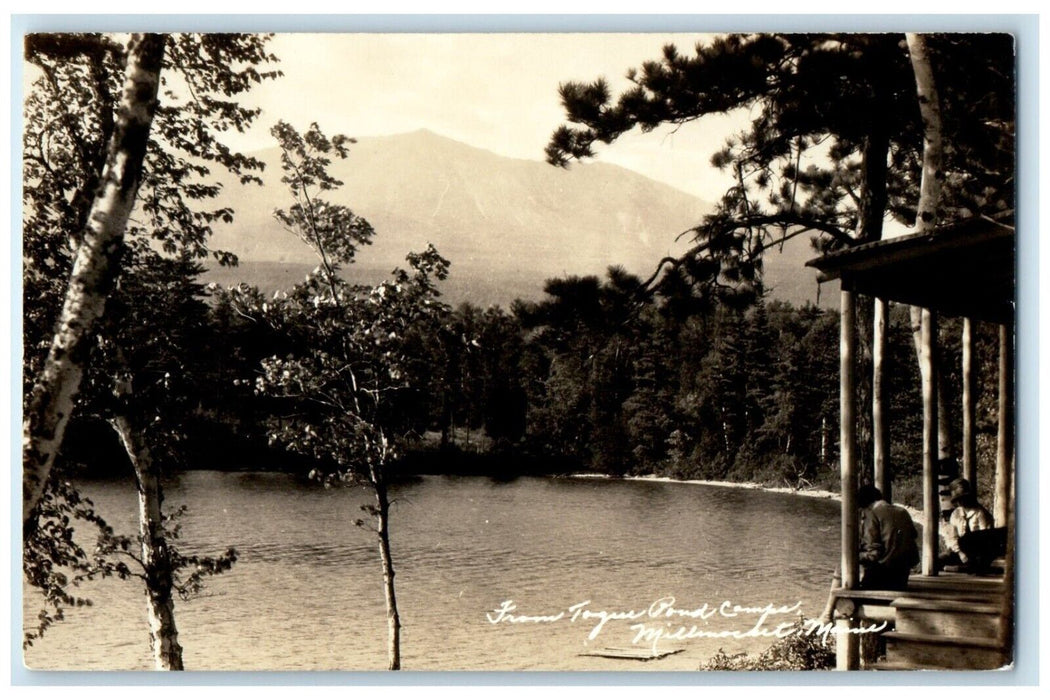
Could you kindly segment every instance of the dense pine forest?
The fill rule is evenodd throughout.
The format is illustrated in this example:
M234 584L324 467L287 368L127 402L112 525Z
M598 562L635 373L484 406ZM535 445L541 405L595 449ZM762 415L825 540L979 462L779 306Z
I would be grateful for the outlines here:
M592 276L548 280L544 300L484 309L465 303L453 308L436 300L437 316L405 334L406 386L388 410L406 447L395 473L479 473L499 477L577 472L752 482L791 488L838 488L838 312L761 298L746 302L710 302L689 294L645 294L640 280L614 267L603 280ZM226 289L196 281L196 265L162 265L153 260L149 275L168 269L163 286L126 284L116 294L124 322L133 317L156 327L139 346L142 369L158 387L149 399L178 431L168 430L168 454L157 455L169 469L275 469L309 473L322 459L290 451L268 438L276 425L289 421L293 406L258 389L264 361L290 352L288 335L245 309L245 297L262 309L267 298L255 288ZM894 307L889 335L891 462L898 476L898 498L918 505L917 475L920 471L921 397L906 307ZM93 474L123 472L125 459L115 438L99 440L101 412L94 410L73 423L68 457ZM951 367L959 368L961 322L943 322L941 345ZM982 460L992 460L993 405L981 405ZM951 425L959 425L958 368L948 382ZM978 341L988 354L995 345L994 329L983 329ZM980 367L980 382L995 382L994 367Z

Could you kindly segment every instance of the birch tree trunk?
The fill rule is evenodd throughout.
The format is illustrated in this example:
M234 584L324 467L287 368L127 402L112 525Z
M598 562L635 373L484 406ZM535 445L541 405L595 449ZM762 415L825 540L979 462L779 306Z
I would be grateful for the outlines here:
M877 485L885 471L880 463L887 455L886 443L881 442L886 435L885 416L879 408L882 373L880 362L886 351L884 332L886 328L878 322L879 314L885 312L885 301L861 296L857 300L858 334L858 374L855 378L859 405L872 407L871 412L860 411L857 416L858 459L866 475L871 468L870 476ZM860 198L858 228L856 238L860 243L881 239L887 203L887 176L890 141L885 116L880 109L872 118L871 128L864 141L862 159L863 185Z
M917 207L916 227L919 233L930 233L937 224L937 211L943 177L942 164L943 157L942 124L938 95L924 37L920 34L906 33L906 39L916 82L918 100L924 129L923 164L919 201ZM938 456L942 458L951 455L951 442L949 417L946 404L943 372L935 376L938 410ZM917 359L921 368L926 365L922 345L920 341L922 322L920 309L912 306L910 314Z
M376 501L377 533L382 564L384 587L388 626L388 670L401 670L400 652L400 620L396 600L394 581L395 575L389 537L389 501L385 481L373 466L370 470L370 478Z
M919 105L924 129L923 165L919 200L917 208L917 225L919 232L925 233L931 231L937 223L937 210L943 177L942 166L943 155L942 136L942 123L938 95L924 37L920 34L907 33L906 38L916 82Z
M75 259L63 306L45 365L32 391L23 425L23 538L33 528L35 510L45 488L79 389L94 327L101 316L117 275L125 228L133 207L140 182L150 129L157 104L157 96L165 37L155 34L134 34L129 42L124 89L102 179L94 199Z
M947 379L944 372L939 372L934 379L935 385L935 399L937 403L937 454L939 460L953 455L953 434L950 416L947 405ZM927 381L924 366L924 352L921 341L922 320L921 315L921 308L913 306L909 308L912 334L917 360L919 364L922 381Z
M151 646L157 670L183 671L182 649L179 643L174 613L173 588L173 576L167 543L162 530L162 493L159 476L154 468L149 451L143 439L141 430L136 429L126 415L119 415L110 420L133 466L138 497L141 558L144 567L148 618Z

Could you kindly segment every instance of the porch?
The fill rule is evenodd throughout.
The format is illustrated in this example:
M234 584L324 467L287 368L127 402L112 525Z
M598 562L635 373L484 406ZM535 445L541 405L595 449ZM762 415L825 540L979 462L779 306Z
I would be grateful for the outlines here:
M876 663L873 668L895 670L927 668L992 669L1011 664L1013 647L1014 589L1014 480L1013 373L1015 233L1013 226L985 217L977 217L926 233L878 241L832 253L806 263L821 271L820 281L841 280L840 359L841 587L832 591L839 670L860 669L860 636L848 633L864 620L886 621L891 629L882 635L886 643L886 660ZM994 517L996 527L1006 527L1007 548L997 576L977 576L938 569L940 513L944 506L939 492L937 462L942 456L938 432L937 377L942 370L937 345L937 323L939 314L963 317L963 382L962 475L975 485L977 473L973 322L995 323L999 328L998 387L998 425ZM888 496L893 486L880 362L886 329L886 312L889 301L915 306L923 396L923 511L920 526L921 575L912 577L905 591L859 590L859 517L857 491L862 482L871 482ZM859 294L874 298L872 406L859 408L856 393L856 298ZM856 423L858 409L872 411L873 462L863 477L858 465Z
M841 588L833 591L835 618L842 620L857 619L888 623L888 630L882 634L886 642L886 659L872 665L877 670L961 669L978 670L999 668L1009 663L1009 657L1000 646L999 640L1004 622L1002 611L1006 596L1004 576L978 577L966 574L943 572L936 576L912 576L905 591L854 590Z

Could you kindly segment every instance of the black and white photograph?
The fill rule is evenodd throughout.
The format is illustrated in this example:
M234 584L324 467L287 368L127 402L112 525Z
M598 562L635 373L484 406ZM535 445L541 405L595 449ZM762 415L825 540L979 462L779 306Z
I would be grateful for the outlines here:
M1017 37L1005 31L850 31L835 32L27 32L12 39L21 45L21 265L21 498L21 662L43 684L54 671L313 671L696 672L813 671L883 674L928 670L1006 673L1016 665L1017 536L1036 521L1016 514L1025 465L1017 461Z

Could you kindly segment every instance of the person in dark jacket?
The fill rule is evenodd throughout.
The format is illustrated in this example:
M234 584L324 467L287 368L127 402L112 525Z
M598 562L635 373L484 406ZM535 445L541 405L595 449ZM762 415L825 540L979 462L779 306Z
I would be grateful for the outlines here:
M860 588L871 590L905 590L911 570L919 561L918 534L910 514L903 508L889 503L875 486L865 485L858 492L858 504L861 509L860 528L860 548L859 559L862 569Z

